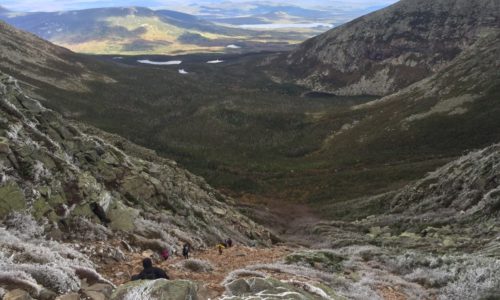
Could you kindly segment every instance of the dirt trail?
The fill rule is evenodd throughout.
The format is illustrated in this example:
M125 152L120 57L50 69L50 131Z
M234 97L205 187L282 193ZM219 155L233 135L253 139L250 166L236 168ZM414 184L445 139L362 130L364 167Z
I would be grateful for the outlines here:
M314 237L308 237L303 229L322 221L306 205L265 200L265 205L254 199L247 199L238 207L243 210L255 220L271 229L284 240L284 245L267 248L250 247L239 245L225 249L221 256L215 247L208 249L201 249L191 252L190 258L208 261L213 267L213 271L204 273L194 272L183 268L179 265L184 259L180 256L174 256L165 261L154 259L154 264L167 272L171 279L184 279L197 281L203 283L204 298L217 299L224 293L225 289L221 284L230 272L252 265L278 262L291 253L296 251L310 248L315 242ZM112 260L100 264L99 272L118 286L129 281L131 276L138 273L142 270L142 260L146 257L150 257L153 253L149 251L140 253L123 251L126 257L125 262L117 262ZM398 286L379 286L376 291L382 299L391 300L406 300L407 297ZM307 280L307 278L298 278L290 274L273 272L272 277L284 280L292 279ZM114 247L122 248L119 240L111 241ZM155 254L151 257L160 257Z
M307 234L304 234L304 229L317 223L323 220L307 205L299 203L291 203L291 202L274 198L260 197L260 198L253 195L247 195L239 198L238 202L239 208L243 213L252 218L256 222L265 226L271 230L277 235L286 243L290 245L299 245L307 247L311 247L312 245Z
M238 245L223 250L223 254L219 255L218 251L215 247L212 249L203 249L191 252L190 258L205 260L210 262L214 268L213 272L201 273L193 272L176 265L184 260L181 256L174 256L165 261L154 260L154 265L164 269L168 274L171 279L185 279L203 282L206 288L211 291L213 297L220 296L224 291L224 287L220 284L230 272L251 265L261 263L270 263L280 260L293 250L284 246L279 246L268 248L255 248ZM127 282L133 274L139 273L142 269L142 260L152 254L148 252L139 253L125 252L126 258L125 262L110 262L106 264L102 264L98 271L117 285ZM120 242L113 241L114 245Z
M203 283L202 293L206 299L217 299L224 293L225 289L221 284L228 275L232 271L256 264L260 264L271 263L279 261L289 254L300 249L287 246L276 246L269 248L262 248L248 247L240 245L236 245L230 248L224 249L222 256L215 247L211 249L200 249L191 253L190 258L198 259L208 261L213 267L213 271L203 273L195 272L182 268L179 263L185 260L180 256L174 256L165 261L154 259L154 265L163 269L167 272L171 279L184 279L197 281ZM128 282L133 274L139 273L142 269L142 261L145 257L149 257L153 252L147 251L141 253L137 252L125 252L126 259L122 262L118 262L111 260L106 263L99 263L98 271L106 278L112 281L115 285L119 285ZM377 290L378 294L385 300L406 300L407 297L398 286L379 286ZM284 280L294 279L307 280L307 278L298 278L292 274L280 273L272 273L273 277ZM116 240L110 242L117 247L120 245L120 241ZM154 253L153 257L158 256Z

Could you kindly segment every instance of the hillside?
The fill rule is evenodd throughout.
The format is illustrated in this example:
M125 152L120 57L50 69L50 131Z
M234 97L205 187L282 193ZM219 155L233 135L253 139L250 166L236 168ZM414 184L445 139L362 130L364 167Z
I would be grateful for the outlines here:
M213 52L236 52L226 46L233 44L238 44L243 52L276 49L285 49L289 43L296 43L306 39L301 34L291 33L266 33L222 26L203 20L191 15L169 10L153 10L141 7L118 8L99 8L74 11L21 13L4 11L0 12L0 18L13 26L35 34L42 38L77 52L99 54L163 54Z
M0 44L0 69L24 81L28 81L39 88L48 87L79 92L89 91L88 83L94 81L106 82L111 83L112 79L104 75L95 72L89 69L89 66L84 64L85 59L81 56L77 55L66 49L46 42L32 34L13 28L0 20L0 39L3 41Z
M275 62L276 69L286 65L280 76L319 91L328 92L340 95L387 95L429 76L444 67L483 35L499 27L500 3L490 0L485 1L447 0L430 1L424 0L403 0L389 7L367 15L306 41L296 50Z
M25 255L30 243L29 238L36 239L45 236L60 242L64 241L88 243L102 241L112 237L139 249L159 251L165 248L179 251L182 243L189 242L195 249L211 246L228 237L242 244L269 244L271 236L269 232L235 211L231 206L233 200L221 194L212 188L202 179L176 166L174 162L157 157L154 152L134 145L121 138L104 135L107 140L95 135L95 130L70 123L54 112L43 107L40 102L24 94L12 77L2 74L0 83L1 131L1 153L0 218L7 221L7 230L3 228L0 256ZM59 293L79 287L78 270L92 276L93 264L78 254L78 262L68 260L60 265L54 264L45 271L36 266L41 262L33 257L24 259L25 266L10 260L0 262L0 287L7 288L19 285L26 287L31 286L40 293L45 288ZM57 276L40 280L37 272L54 272ZM62 251L52 248L55 244L44 241L44 251ZM98 205L102 212L97 212L92 205ZM15 276L21 276L22 282L15 281ZM15 238L24 240L16 245ZM18 248L23 242L26 248ZM35 229L37 221L41 227Z

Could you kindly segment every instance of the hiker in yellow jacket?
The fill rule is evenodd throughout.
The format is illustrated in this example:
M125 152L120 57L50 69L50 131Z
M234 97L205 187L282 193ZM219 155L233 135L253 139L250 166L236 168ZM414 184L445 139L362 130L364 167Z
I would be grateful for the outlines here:
M222 255L223 251L223 250L225 247L225 245L221 243L218 243L220 244L216 244L218 245L216 246L219 252L219 255Z

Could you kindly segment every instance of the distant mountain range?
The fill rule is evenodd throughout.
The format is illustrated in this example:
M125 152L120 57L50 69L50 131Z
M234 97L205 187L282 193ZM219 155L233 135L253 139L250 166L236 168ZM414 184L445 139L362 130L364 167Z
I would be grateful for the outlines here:
M233 36L244 35L245 31L222 27L186 14L167 10L155 11L145 8L135 7L133 8L113 8L91 9L78 11L39 13L9 13L4 11L0 17L17 27L33 33L43 38L76 51L99 53L170 52L176 49L182 50L180 45L185 43L184 49L190 48L197 51L203 51L204 47L208 48L214 45L200 45L199 40L212 38L229 39ZM188 36L194 36L199 37L198 41L189 45ZM224 49L225 43L221 41L217 46Z
M117 54L164 54L198 52L215 52L235 51L225 47L231 44L239 44L241 51L254 51L272 49L282 49L290 43L295 43L306 38L309 34L268 34L236 28L221 26L188 14L167 10L153 10L141 7L128 7L126 8L100 8L74 11L21 13L4 10L0 11L0 18L16 27L33 33L38 36L57 44L78 52L102 54L112 53Z
M298 5L269 2L252 1L243 3L229 2L220 3L204 2L189 6L173 4L174 9L183 9L193 14L164 9L156 10L143 7L110 7L54 12L18 12L0 8L0 19L16 27L33 33L44 39L78 52L97 54L170 54L210 52L252 52L266 50L290 50L293 46L311 37L322 33L332 27L341 25L376 8L370 7L346 6L339 3L332 3L327 6L307 8ZM238 50L226 48L233 43L239 46Z
M325 3L321 6L311 6L304 3L300 6L296 4L288 4L268 2L250 1L238 5L232 2L227 2L210 5L200 5L196 9L196 14L205 19L218 23L235 25L250 24L302 23L322 23L331 24L337 26L372 11L376 10L379 7L347 7L339 3Z

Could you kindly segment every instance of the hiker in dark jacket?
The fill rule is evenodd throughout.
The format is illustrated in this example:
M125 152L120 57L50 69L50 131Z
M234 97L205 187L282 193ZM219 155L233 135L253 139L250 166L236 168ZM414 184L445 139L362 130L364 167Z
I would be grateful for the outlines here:
M153 280L162 278L166 279L170 279L169 278L165 271L159 268L155 267L152 266L152 262L150 258L145 258L143 261L143 268L144 268L139 274L135 275L133 275L131 279L132 281L137 280Z
M185 243L182 250L182 254L185 259L188 259L189 258L190 246L188 243Z

